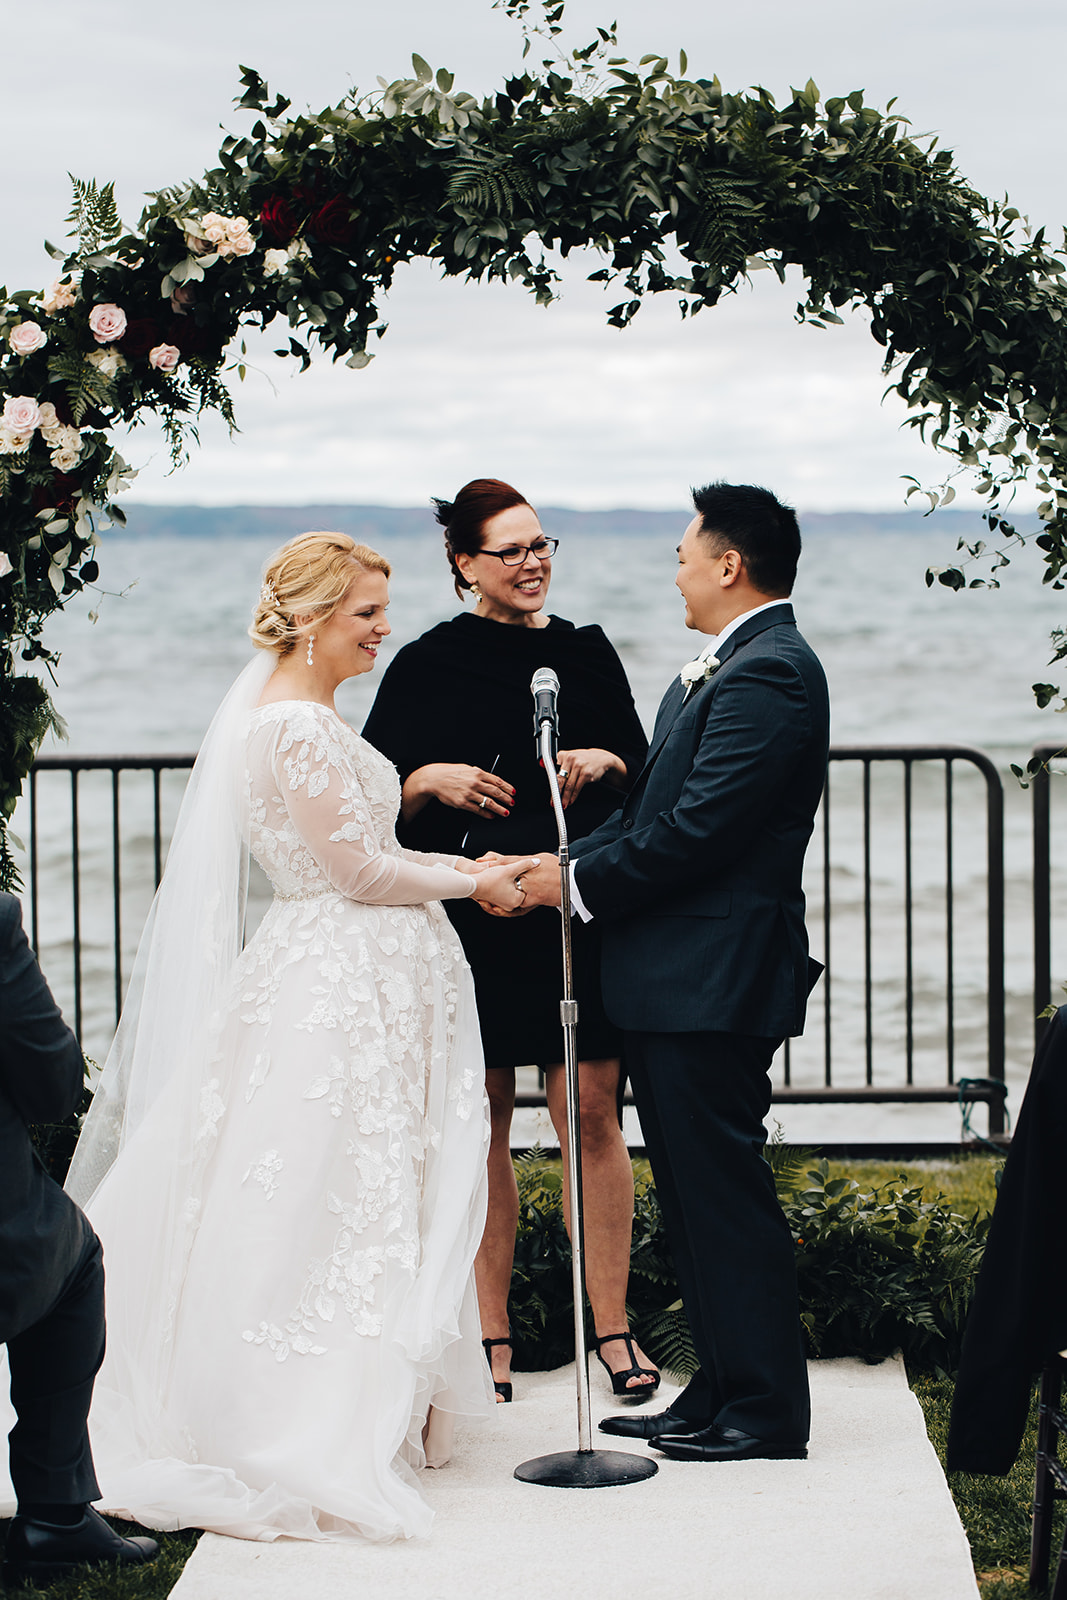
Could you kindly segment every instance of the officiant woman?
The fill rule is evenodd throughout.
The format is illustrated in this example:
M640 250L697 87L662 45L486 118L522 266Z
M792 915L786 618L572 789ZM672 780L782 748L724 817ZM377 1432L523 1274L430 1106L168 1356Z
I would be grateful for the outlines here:
M572 840L586 835L614 811L642 764L647 745L622 664L599 625L576 626L545 611L557 539L545 536L536 513L518 491L497 479L477 479L463 487L452 502L434 500L458 597L475 603L400 650L384 676L363 735L397 764L403 785L399 839L409 847L466 854L556 851L558 840L547 779L535 750L530 680L537 667L549 667L559 676L559 777ZM493 1129L489 1159L489 1214L476 1268L484 1341L499 1400L511 1399L508 1302L519 1196L509 1150L517 1065L543 1066L549 1111L567 1161L564 1067L559 1004L562 988L559 912L543 907L513 921L489 917L469 901L446 905L474 973ZM574 919L587 1288L600 1358L611 1375L614 1393L645 1399L656 1389L658 1375L629 1333L625 1307L633 1210L632 1170L619 1122L620 1039L604 1013L600 994L598 937L593 927Z

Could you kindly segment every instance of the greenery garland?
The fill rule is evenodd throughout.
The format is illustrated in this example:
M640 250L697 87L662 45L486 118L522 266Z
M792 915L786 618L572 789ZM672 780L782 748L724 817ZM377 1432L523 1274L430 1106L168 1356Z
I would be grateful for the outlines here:
M110 185L76 183L69 252L49 246L62 271L50 289L0 294L0 888L18 882L3 830L52 712L44 682L15 672L15 658L52 667L57 659L41 639L46 618L98 577L95 542L132 474L113 448L108 430L154 412L165 423L176 465L185 458L205 408L233 419L222 366L240 328L286 318L292 333L282 354L309 365L311 341L357 370L373 359L369 344L385 332L378 307L399 263L426 257L450 275L518 282L548 305L558 278L544 252L592 247L606 262L591 278L622 287L607 320L624 329L650 294L675 293L684 317L713 305L757 268L801 267L807 288L796 317L820 327L840 322L843 307L865 307L891 381L923 435L973 477L1000 548L961 544L961 562L927 576L963 588L963 564L985 559L990 584L1019 536L1001 514L1014 486L1029 479L1040 490L1045 579L1058 588L1067 558L1067 403L1060 398L1067 350L1065 269L1012 207L983 200L955 172L950 152L914 142L901 115L865 106L861 91L823 101L811 81L781 108L765 90L727 95L716 80L672 74L664 58L620 59L612 29L566 55L557 50L563 4L545 0L533 25L530 0L496 0L524 25L526 54L537 38L557 51L482 101L456 89L452 75L413 56L414 75L315 114L297 114L247 67L240 105L255 116L249 134L225 139L217 166L198 180L152 194L135 232L122 228ZM954 498L952 484L923 490L933 508ZM1054 634L1055 660L1067 656L1067 634ZM1034 686L1043 704L1061 693L1055 685Z

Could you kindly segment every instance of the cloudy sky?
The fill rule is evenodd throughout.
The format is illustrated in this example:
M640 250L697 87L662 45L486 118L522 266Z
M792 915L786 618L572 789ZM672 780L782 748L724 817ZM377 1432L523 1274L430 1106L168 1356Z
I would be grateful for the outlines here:
M944 467L900 427L902 407L881 397L878 351L859 318L833 332L796 327L791 316L797 294L763 274L728 303L682 326L673 299L646 308L626 333L604 326L605 296L583 280L593 261L569 269L560 301L545 311L516 288L466 286L414 266L403 271L385 309L391 327L372 366L358 374L322 361L302 377L264 352L237 395L241 437L208 424L202 449L182 475L168 477L165 455L148 429L133 433L124 452L141 468L134 499L208 503L352 502L414 505L483 473L514 480L534 502L581 507L681 507L688 483L718 475L766 482L806 510L899 509L905 473L933 482ZM52 275L40 241L61 236L69 201L68 173L116 182L122 216L134 223L144 192L199 173L213 161L222 128L242 132L248 119L232 107L241 62L255 67L299 107L333 105L353 84L362 90L410 72L411 50L456 72L457 86L488 93L521 64L520 31L487 0L326 0L299 8L283 0L186 0L178 7L146 6L143 0L50 0L47 8L5 7L0 179L4 245L0 277L11 289L44 284ZM1067 14L1061 0L1034 0L1009 12L998 0L901 0L893 7L859 8L845 0L752 0L727 7L695 0L568 0L566 38L585 45L595 24L618 17L620 49L631 57L686 49L692 76L718 76L727 90L762 83L779 99L812 76L826 97L862 88L873 105L895 99L917 132L936 132L976 189L1010 199L1058 243L1067 214L1062 151Z

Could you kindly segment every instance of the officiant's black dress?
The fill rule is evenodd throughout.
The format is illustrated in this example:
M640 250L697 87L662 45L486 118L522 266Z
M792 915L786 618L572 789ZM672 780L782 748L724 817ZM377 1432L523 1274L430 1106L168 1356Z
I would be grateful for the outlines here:
M556 851L558 839L547 780L536 753L530 680L537 667L549 667L559 676L559 748L605 748L623 759L631 782L642 765L647 745L621 661L599 625L578 627L553 615L544 629L507 624L462 612L402 648L384 675L363 735L396 764L402 779L430 763L467 763L493 772L516 788L515 804L508 818L476 815L431 799L409 823L398 822L398 838L407 847L477 856L490 849L511 855ZM459 933L474 976L487 1067L556 1063L564 1057L559 1006L562 984L559 912L542 907L512 921L488 916L470 901L455 900L444 907ZM600 993L598 933L574 918L575 991L579 1004L578 1048L581 1060L618 1056L620 1037L604 1014ZM588 784L565 813L572 841L590 833L622 804L623 792L604 782Z

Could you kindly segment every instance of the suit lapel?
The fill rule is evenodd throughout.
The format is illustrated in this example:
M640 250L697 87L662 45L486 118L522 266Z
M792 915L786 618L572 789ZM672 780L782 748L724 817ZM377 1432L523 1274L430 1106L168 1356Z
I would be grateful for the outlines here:
M685 687L677 677L668 688L663 697L657 716L653 737L646 758L646 767L651 763L669 733L686 697Z
M772 626L796 622L789 600L783 600L780 605L770 608L742 622L728 637L720 652L717 647L715 652L722 666L740 646ZM647 771L656 758L683 706L688 703L686 689L677 676L665 693L658 712L652 740L647 754L643 772ZM689 699L694 699L707 688L717 674L718 669Z

